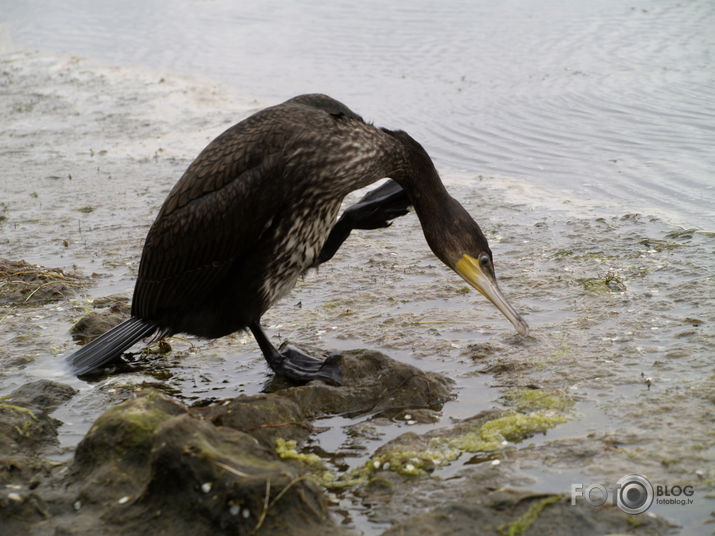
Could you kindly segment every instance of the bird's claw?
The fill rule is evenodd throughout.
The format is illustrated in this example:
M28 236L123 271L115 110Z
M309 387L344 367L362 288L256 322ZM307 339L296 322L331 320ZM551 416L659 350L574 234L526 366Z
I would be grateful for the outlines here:
M340 354L331 354L328 358L323 361L306 354L297 348L289 345L280 353L282 358L278 363L270 364L275 373L283 376L293 381L304 383L315 379L319 379L334 385L341 385L342 381L340 366Z

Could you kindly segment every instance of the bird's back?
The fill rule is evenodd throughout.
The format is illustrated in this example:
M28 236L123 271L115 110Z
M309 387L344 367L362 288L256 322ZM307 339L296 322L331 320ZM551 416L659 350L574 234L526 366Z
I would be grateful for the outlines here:
M373 163L380 152L380 131L364 122L344 105L324 95L304 95L258 112L230 128L211 142L190 165L169 194L146 238L132 304L132 316L154 321L171 331L185 331L208 336L219 336L218 332L238 329L247 318L259 315L279 297L292 287L297 276L309 266L317 255L345 194L380 177L371 178L364 184L355 184L355 176L380 174ZM219 320L211 315L224 315L229 304L217 308L229 291L242 293L241 318ZM209 334L203 329L190 329L199 316L212 327L224 323Z

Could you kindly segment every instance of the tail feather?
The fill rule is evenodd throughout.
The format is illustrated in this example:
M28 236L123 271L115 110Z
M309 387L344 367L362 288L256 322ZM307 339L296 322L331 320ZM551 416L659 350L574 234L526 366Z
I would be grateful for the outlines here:
M84 346L66 358L69 365L75 375L82 375L90 372L113 360L140 340L156 330L157 326L147 321L136 318L130 318L105 333L98 338Z

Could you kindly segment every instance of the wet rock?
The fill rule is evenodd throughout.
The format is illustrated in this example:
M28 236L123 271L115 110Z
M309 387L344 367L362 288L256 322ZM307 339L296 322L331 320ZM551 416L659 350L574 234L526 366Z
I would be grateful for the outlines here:
M394 536L406 534L420 536L450 534L474 534L475 527L479 527L479 533L512 536L524 534L543 534L571 536L601 534L671 534L675 528L659 517L638 516L636 522L634 517L624 513L615 507L597 508L584 504L571 505L569 498L558 495L531 494L527 492L463 488L457 483L464 495L472 500L454 502L411 517L393 525L382 536Z
M52 465L46 460L30 456L8 454L0 456L0 486L4 486L9 489L13 489L19 486L26 486L31 489L35 488L42 480L48 476Z
M264 446L272 448L277 438L302 441L310 434L313 428L305 417L303 411L295 402L277 393L263 395L243 396L204 408L200 408L194 411L202 414L216 425L231 428L251 435Z
M93 307L100 310L90 312L82 317L74 324L70 330L71 335L75 341L81 344L87 344L118 324L127 319L130 314L130 306L126 297L116 296L110 296L97 299L93 302Z
M46 380L38 380L24 385L12 392L12 394L7 398L16 404L40 409L46 412L52 412L63 403L69 400L77 393L76 389L68 385Z
M0 493L0 520L11 534L46 533L77 534L149 534L162 533L195 536L205 534L279 534L294 535L344 532L329 516L327 496L310 466L314 457L320 466L323 462L314 454L302 454L295 449L313 430L309 419L337 413L384 415L424 414L426 420L434 417L433 411L451 397L452 382L439 374L426 373L375 352L347 352L343 359L344 386L334 388L319 381L262 395L244 396L203 407L189 408L154 390L144 390L100 415L77 448L72 463L63 471L39 466L34 473L14 468L8 460L6 473L22 474L22 490L4 502ZM26 386L16 392L16 400L32 406L36 412L55 407L73 393L47 384L39 384L33 388ZM28 419L33 420L24 410L13 410ZM27 482L34 477L37 482L33 490Z
M81 505L73 518L81 518L80 524L98 533L121 534L167 533L180 535L269 533L292 534L310 534L334 525L329 518L325 496L318 486L276 455L275 450L248 434L201 418L210 414L204 407L199 411L191 410L154 391L148 391L109 410L97 420L78 447L68 481L72 504ZM258 414L261 406L269 405L268 413L280 402L257 399L252 401L243 400L223 407L231 409L252 408ZM236 424L245 424L250 421L233 421L233 411L215 412L213 421L223 420ZM74 526L75 521L63 516L57 520L58 526ZM279 407L293 411L287 401Z
M331 414L342 414L355 415L411 408L439 408L453 396L452 391L453 381L443 375L431 372L425 372L415 367L395 360L381 353L367 350L355 350L342 353L341 369L343 381L343 386L334 386L315 381L306 385L284 390L279 393L295 402L301 409L306 417L313 418Z
M563 453L561 442L549 442L537 448L519 449L518 442L559 423L559 411L569 412L568 400L551 393L530 389L528 393L511 391L511 400L517 408L526 400L532 401L532 413L523 413L513 410L484 412L446 428L432 430L424 434L405 433L379 448L365 466L369 474L366 484L354 490L370 513L371 521L393 525L382 534L389 536L405 534L416 535L471 534L479 527L479 533L504 535L537 534L571 535L610 534L616 533L671 534L674 527L661 518L648 515L633 517L613 507L594 508L583 501L571 506L569 492L547 494L524 491L537 482L521 470L521 464L554 466L553 458L560 458ZM461 470L447 478L428 478L430 473L465 455L469 455ZM582 442L581 449L569 444L569 450L579 460L596 453L588 442Z
M74 396L76 390L69 386L46 380L39 380L22 386L0 401L0 524L3 534L26 534L27 525L45 520L49 515L44 500L33 491L43 482L49 480L55 464L39 456L57 444L57 429L61 422L47 415L63 402Z
M36 455L50 446L57 444L57 427L62 423L48 415L60 404L73 396L76 390L69 386L45 380L40 380L25 385L14 391L6 398L0 400L0 453L6 453Z
M3 290L0 294L0 305L19 305L43 303L62 300L72 295L83 285L83 281L78 275L66 272L57 268L48 268L27 263L23 261L13 261L0 259L0 286Z

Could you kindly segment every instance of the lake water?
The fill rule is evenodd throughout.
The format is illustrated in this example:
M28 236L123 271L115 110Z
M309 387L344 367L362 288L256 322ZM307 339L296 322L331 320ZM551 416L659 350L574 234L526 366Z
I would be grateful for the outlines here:
M586 200L665 216L676 223L713 230L715 216L715 4L707 1L657 1L541 2L407 1L387 3L371 0L361 2L180 0L168 4L162 0L98 2L55 0L0 1L0 19L7 24L16 46L89 56L122 65L142 65L201 75L230 84L249 98L272 104L303 92L322 92L334 96L379 125L405 129L424 144L444 174L455 170L511 176L549 191L543 195Z

